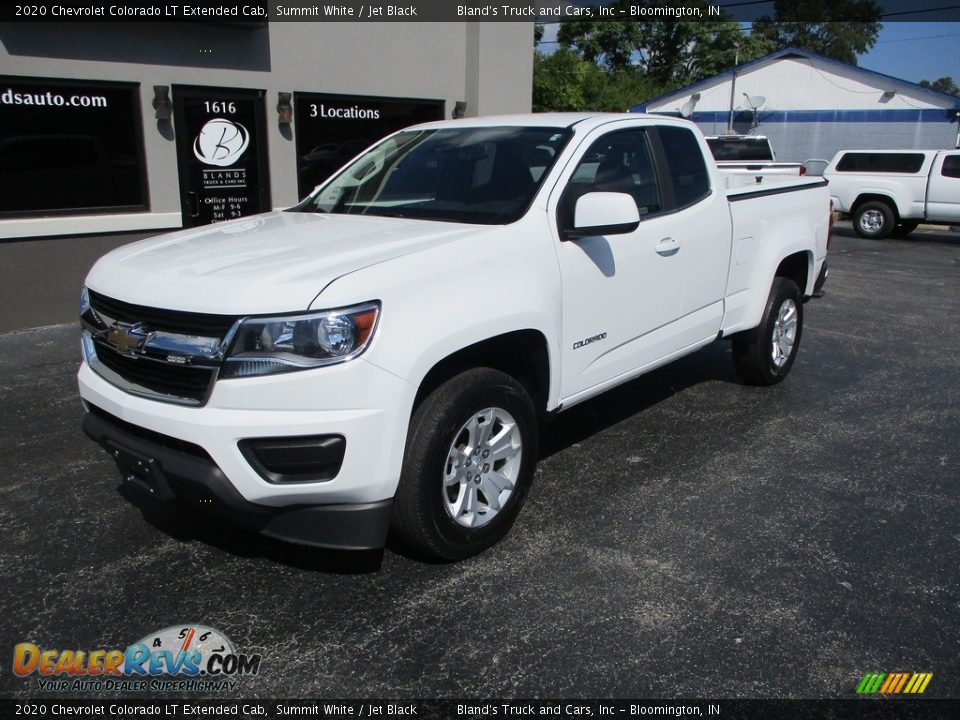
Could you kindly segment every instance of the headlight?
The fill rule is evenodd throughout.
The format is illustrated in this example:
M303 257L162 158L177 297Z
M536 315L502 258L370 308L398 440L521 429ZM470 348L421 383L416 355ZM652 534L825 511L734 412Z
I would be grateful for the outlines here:
M346 361L362 353L373 336L380 309L379 303L372 302L347 308L299 315L262 318L248 318L241 323L227 353L221 373L222 378L255 376L313 368Z
M81 291L79 305L79 313L82 318L91 308L88 289L84 286Z
M81 344L84 357L88 364L94 362L97 358L95 345L91 333L87 330L81 327ZM91 312L91 308L88 289L84 286L81 291L79 303L79 310L81 319Z

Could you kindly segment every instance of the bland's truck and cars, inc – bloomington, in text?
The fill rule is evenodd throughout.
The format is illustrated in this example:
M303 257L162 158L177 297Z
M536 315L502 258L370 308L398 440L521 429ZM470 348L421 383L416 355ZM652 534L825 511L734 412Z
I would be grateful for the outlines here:
M720 339L731 339L735 368L748 383L771 386L789 374L801 341L804 305L825 275L831 216L827 184L820 178L783 177L729 190L699 130L684 120L642 115L544 114L430 123L394 133L360 155L293 208L144 240L116 249L95 263L81 297L83 362L78 373L87 433L112 455L129 487L157 500L176 500L216 510L273 538L323 547L366 549L383 547L388 532L427 555L447 559L468 558L507 534L530 491L544 419Z

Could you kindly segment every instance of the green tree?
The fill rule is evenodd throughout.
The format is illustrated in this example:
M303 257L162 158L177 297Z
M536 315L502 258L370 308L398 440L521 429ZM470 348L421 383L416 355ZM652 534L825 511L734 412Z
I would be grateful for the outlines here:
M666 89L657 85L648 77L633 68L613 71L599 67L596 63L582 59L578 54L566 48L559 48L556 52L548 54L537 51L534 57L533 110L538 112L553 111L599 111L622 112L643 99L660 94Z
M722 17L716 21L684 22L664 21L634 22L579 19L561 23L558 33L558 42L564 47L575 50L585 61L597 63L610 72L617 73L630 69L639 69L658 85L669 88L696 81L732 67L738 54L741 63L758 57L774 49L774 43L765 36L743 33L739 24ZM699 5L706 14L706 3L699 0L669 0L665 3L646 0L649 5ZM626 6L628 2L620 0L614 6Z
M762 35L742 32L739 23L721 21L715 22L683 23L688 38L685 46L677 49L676 57L672 66L672 81L679 85L688 84L712 76L730 69L736 64L741 64L765 55L775 49L772 42Z
M538 51L534 55L533 73L534 77L532 105L535 112L588 110L590 102L588 95L591 90L603 82L603 71L595 63L584 61L576 54L565 48L560 48L549 55Z
M960 87L957 86L951 77L945 76L931 82L927 80L921 80L919 84L924 87L932 89L955 96L960 96Z
M558 28L557 40L562 47L573 49L586 61L603 65L606 69L616 71L631 67L633 63L633 56L643 44L644 38L639 23L623 21L605 21L586 19L575 19L562 22ZM622 0L613 5L626 5Z
M882 6L874 0L774 0L774 16L761 16L753 24L754 33L769 39L776 48L797 47L821 54L853 65L857 65L857 58L875 45L882 25L879 21L883 12Z

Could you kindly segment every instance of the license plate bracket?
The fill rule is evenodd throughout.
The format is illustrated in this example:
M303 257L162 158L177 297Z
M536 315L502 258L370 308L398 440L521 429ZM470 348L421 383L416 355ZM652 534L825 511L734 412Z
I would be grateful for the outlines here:
M125 484L153 498L160 500L171 500L176 497L157 460L124 447L108 441L107 448L114 460L124 480Z

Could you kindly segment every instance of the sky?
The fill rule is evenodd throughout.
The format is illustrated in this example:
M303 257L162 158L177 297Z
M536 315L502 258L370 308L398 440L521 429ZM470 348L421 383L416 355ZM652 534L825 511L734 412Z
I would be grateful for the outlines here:
M956 84L960 85L960 22L929 23L925 22L886 22L873 49L859 59L859 66L913 82L925 79L932 81L943 76L951 76Z
M944 76L952 77L956 84L960 86L960 22L941 22L900 21L884 23L875 47L859 58L859 65L865 68L913 82L925 79L932 81ZM543 49L549 52L557 46L549 42L556 38L556 24L546 24Z

